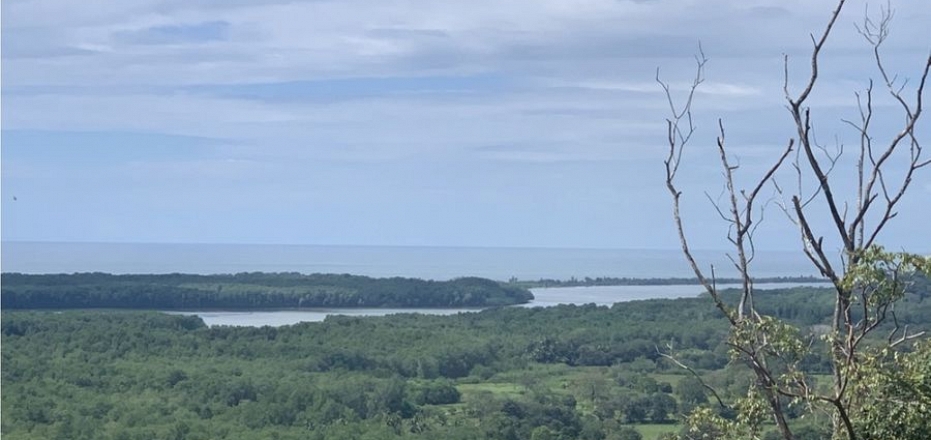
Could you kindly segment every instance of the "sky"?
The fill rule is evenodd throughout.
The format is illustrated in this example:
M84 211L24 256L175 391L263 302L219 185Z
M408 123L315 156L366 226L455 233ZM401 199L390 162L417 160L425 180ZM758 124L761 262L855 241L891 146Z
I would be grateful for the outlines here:
M750 182L777 156L793 132L783 93L783 59L788 56L790 90L798 91L808 71L809 33L820 32L834 4L826 0L457 0L435 1L369 0L84 0L3 0L2 5L2 240L9 241L229 243L620 248L670 249L678 247L664 177L666 98L655 80L657 70L680 100L693 76L699 42L707 57L706 80L695 97L696 136L686 154L680 181L685 224L696 248L721 249L727 230L709 201L719 199L722 188L714 147L718 118L724 122L731 158L740 165L738 182ZM878 76L869 49L853 25L886 4L851 0L823 54L821 79L811 100L818 140L830 149L843 145L849 151L832 176L843 198L853 201L850 157L860 137L841 120L858 118L855 93ZM915 82L929 51L931 7L924 1L897 1L891 35L884 47L889 69ZM881 238L889 247L931 250L931 236L922 220L931 217L931 171L917 174L895 220ZM765 199L770 200L755 242L762 249L798 249L798 233L777 206L778 198L768 186ZM876 98L876 139L891 138L903 116L884 94ZM812 216L822 234L830 234L824 217ZM925 119L917 130L927 140L930 126ZM794 177L788 172L779 178L790 187Z

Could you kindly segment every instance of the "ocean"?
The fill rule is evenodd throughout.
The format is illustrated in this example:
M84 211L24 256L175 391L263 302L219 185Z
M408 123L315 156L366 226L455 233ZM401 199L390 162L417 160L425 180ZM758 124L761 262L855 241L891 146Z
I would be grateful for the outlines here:
M613 277L646 278L689 277L693 276L680 250L444 247L279 245L239 244L79 243L3 241L0 245L0 268L3 272L46 273L102 272L118 274L192 273L207 274L254 272L342 273L380 277L397 276L439 280L468 276L476 276L504 281L514 278L523 280ZM815 271L800 252L778 251L760 252L756 257L753 273L756 277L795 276L814 275ZM724 251L703 250L695 252L703 267L707 269L714 265L717 276L728 277L736 275Z

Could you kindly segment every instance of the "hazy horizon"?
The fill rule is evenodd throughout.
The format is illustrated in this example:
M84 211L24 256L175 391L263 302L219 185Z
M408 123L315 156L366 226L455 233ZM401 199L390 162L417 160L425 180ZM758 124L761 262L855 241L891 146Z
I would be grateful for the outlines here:
M241 244L165 244L12 242L4 241L0 268L3 272L44 273L102 272L115 274L186 273L208 274L254 272L344 273L380 277L400 276L431 279L448 279L466 276L477 276L505 281L514 277L526 280L612 277L617 278L689 278L695 276L678 250L456 247L422 246L372 246ZM815 274L814 268L798 253L790 251L761 251L752 267L755 277L802 276ZM703 267L716 266L719 278L736 276L722 251L694 250Z
M490 245L450 244L425 244L421 245L401 244L332 243L302 243L280 242L222 242L140 241L89 241L75 240L71 241L49 240L20 240L0 239L0 242L13 243L81 244L148 245L213 245L222 246L226 245L239 246L307 246L330 247L386 247L439 248L488 249L515 249L596 250L636 250L659 251L681 251L681 246L667 247L607 247L585 246L556 246L534 245L520 246ZM787 248L766 248L757 250L764 252L792 252L799 249ZM698 251L727 252L731 249L723 248L693 248Z

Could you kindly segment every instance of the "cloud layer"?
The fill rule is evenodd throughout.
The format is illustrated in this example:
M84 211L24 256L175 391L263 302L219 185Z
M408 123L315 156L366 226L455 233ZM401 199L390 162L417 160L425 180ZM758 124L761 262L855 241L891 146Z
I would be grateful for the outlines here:
M677 95L687 91L699 42L711 60L695 106L701 135L690 174L697 222L714 221L701 192L716 192L714 158L700 152L713 141L716 118L725 119L732 148L750 174L792 133L782 94L784 53L790 60L790 88L808 73L809 32L819 32L833 5L800 0L572 1L273 1L247 0L7 1L2 4L3 200L17 194L17 204L3 204L4 240L245 242L624 247L675 247L660 175L666 102L654 79L658 67ZM824 57L824 71L814 99L825 138L850 143L857 139L838 120L856 116L854 90L862 89L875 71L854 23L861 20L865 5L854 1L840 20ZM921 2L897 2L893 34L886 46L890 69L914 77L927 50L927 26L931 13ZM772 247L782 247L791 230L774 217ZM905 224L893 239L905 243L917 230ZM714 248L721 243L710 239L699 244ZM925 215L927 208L906 208Z

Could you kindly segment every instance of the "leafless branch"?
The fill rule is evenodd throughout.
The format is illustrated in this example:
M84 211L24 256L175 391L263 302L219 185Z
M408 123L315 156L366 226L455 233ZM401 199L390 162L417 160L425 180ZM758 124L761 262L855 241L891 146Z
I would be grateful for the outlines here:
M673 200L675 222L685 257L714 302L730 322L732 331L749 331L749 336L727 344L756 375L759 387L770 404L776 424L784 438L793 439L781 410L780 397L804 398L809 402L828 403L833 416L835 436L858 440L850 416L855 397L856 369L863 341L891 317L895 327L886 340L891 348L924 334L909 334L907 326L900 329L893 305L902 293L897 276L902 267L882 267L892 272L892 286L860 280L848 276L897 213L897 209L918 170L931 165L916 135L916 125L923 112L923 95L931 67L931 55L926 59L916 82L888 72L880 51L889 34L892 8L883 8L878 19L867 16L857 29L870 45L881 82L904 117L899 129L887 142L874 135L874 84L871 80L865 91L856 94L860 120L843 120L859 137L856 169L856 191L846 193L839 183L845 145L837 139L832 149L818 142L808 101L818 81L821 53L847 1L838 0L821 34L812 35L811 69L798 95L790 93L788 56L784 56L784 94L796 131L773 165L748 190L736 188L736 176L740 167L729 154L724 122L718 119L717 154L721 169L724 189L717 201L706 193L719 217L728 225L727 237L734 251L726 254L742 279L742 292L736 308L732 308L718 295L713 266L710 279L705 277L690 250L680 215L680 192L674 181L683 157L682 152L694 133L691 111L695 90L703 80L704 54L697 57L698 70L682 109L675 105L670 88L657 77L668 99L672 117L667 120L669 150L666 162L666 183ZM804 254L819 272L833 284L834 301L831 336L828 340L833 366L833 389L825 394L813 394L800 375L774 375L774 369L784 364L792 374L800 373L789 350L786 356L765 331L756 329L763 319L755 310L750 265L755 255L754 237L768 202L757 202L762 189L771 182L780 200L775 203L799 229ZM788 192L776 182L776 174L788 160L795 175L796 192ZM824 231L816 222L821 219L818 209L825 209L829 220ZM831 248L840 242L840 250Z
M673 355L660 351L657 346L656 350L659 355L679 367L687 371L698 380L701 385L711 393L721 408L726 408L728 407L714 388L705 382L701 375L689 366L681 362ZM671 350L671 346L666 348Z

